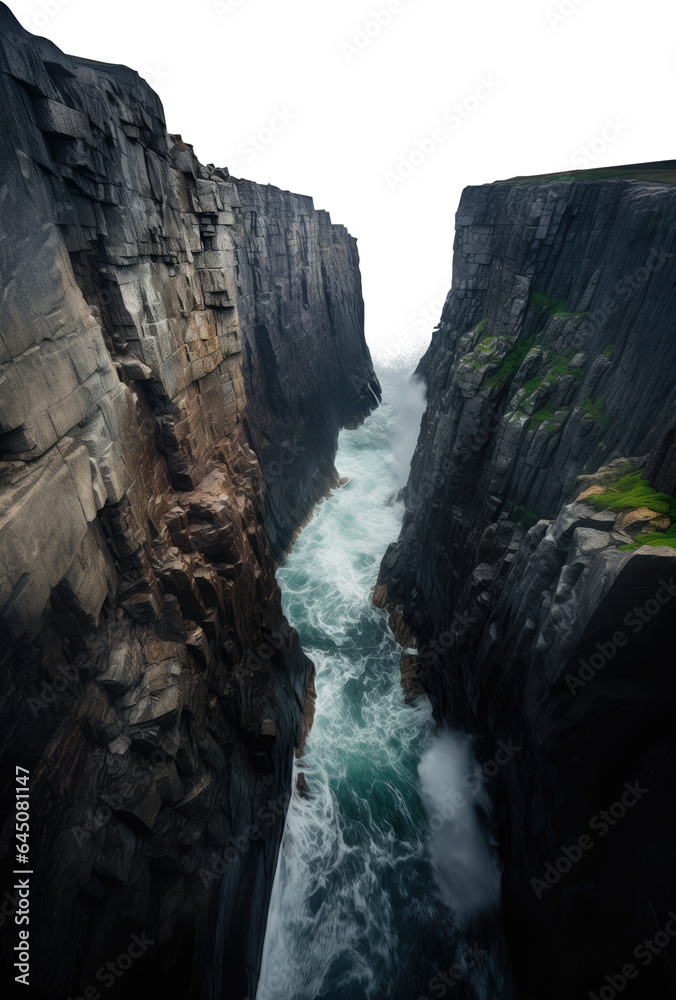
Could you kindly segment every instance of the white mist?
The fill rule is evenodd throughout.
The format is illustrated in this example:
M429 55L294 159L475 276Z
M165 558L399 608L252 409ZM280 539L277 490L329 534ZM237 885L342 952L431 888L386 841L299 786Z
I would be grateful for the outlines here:
M490 799L481 779L482 772L474 757L470 739L462 734L445 731L436 737L432 745L424 754L418 767L422 796L428 816L430 831L430 849L444 900L460 922L497 906L499 901L499 872L489 840Z

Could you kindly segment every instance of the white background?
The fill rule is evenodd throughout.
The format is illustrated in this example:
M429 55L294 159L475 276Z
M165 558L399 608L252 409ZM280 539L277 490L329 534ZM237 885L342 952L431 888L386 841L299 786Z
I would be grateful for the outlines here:
M68 53L131 66L147 79L163 100L169 131L181 133L203 162L230 167L234 174L310 195L359 239L367 314L367 336L374 354L420 352L438 319L450 282L454 217L462 187L517 175L569 170L584 165L603 166L676 157L673 128L676 75L676 10L673 0L346 0L114 0L9 0L9 6L25 27L47 37ZM432 153L402 181L395 173L421 140ZM372 17L390 2L395 9L383 28ZM277 111L290 121L276 133L266 130ZM595 139L593 160L581 150ZM253 135L264 149L256 153L248 137Z

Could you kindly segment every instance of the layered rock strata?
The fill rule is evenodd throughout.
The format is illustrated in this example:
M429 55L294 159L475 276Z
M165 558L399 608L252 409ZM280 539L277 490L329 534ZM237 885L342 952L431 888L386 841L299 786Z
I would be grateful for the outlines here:
M160 99L131 69L68 57L47 40L30 36L0 4L0 279L0 508L2 661L0 711L6 903L14 906L14 766L31 773L31 996L60 998L105 986L106 996L153 994L178 997L254 995L271 886L291 782L293 753L308 733L314 701L313 669L282 613L274 569L317 499L335 482L334 457L339 428L358 424L377 403L380 393L363 337L363 309L356 242L307 198L231 178L226 170L202 165L182 137L167 135ZM100 979L107 963L126 953L134 959L120 981ZM2 947L10 971L16 927L5 918Z
M504 918L520 997L587 998L630 963L638 974L626 979L626 996L670 995L674 988L673 958L662 948L646 962L641 942L663 932L675 903L673 842L676 834L673 791L676 757L671 719L676 701L673 640L676 500L676 344L672 318L676 301L676 164L664 163L562 177L523 178L465 190L457 216L453 285L431 344L418 369L429 395L409 479L402 532L383 560L375 602L390 611L390 624L404 647L404 682L414 694L419 684L431 697L438 718L474 735L497 807L496 829L503 865ZM646 480L627 492L627 476Z

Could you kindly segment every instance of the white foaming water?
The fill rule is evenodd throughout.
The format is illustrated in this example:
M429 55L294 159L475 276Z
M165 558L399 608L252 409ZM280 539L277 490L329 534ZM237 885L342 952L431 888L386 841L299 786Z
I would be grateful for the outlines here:
M431 332L443 308L443 299L439 299L429 305L434 307L433 314L429 313L429 325L423 337L417 336L395 338L394 343L390 340L385 344L376 344L372 352L373 363L381 382L395 382L409 375L416 367L420 359L429 347Z
M469 737L454 733L442 732L425 753L418 768L422 792L431 831L431 850L445 899L459 923L499 904L499 870L486 833L491 810L490 799L481 780L482 771L474 757Z
M445 893L449 890L437 876L430 857L428 825L419 787L417 768L422 756L434 746L434 728L428 703L405 706L400 685L399 653L387 625L387 615L371 605L371 593L386 546L397 537L403 508L391 499L396 490L391 447L395 414L387 402L359 430L342 433L336 467L351 481L322 504L278 574L286 613L316 667L317 702L315 720L302 761L295 763L294 784L270 906L258 1000L381 1000L414 1000L424 994L431 976L454 961L462 944ZM502 1000L506 992L484 992L480 975L472 973L472 990L455 994L454 1000ZM310 797L302 799L294 789L297 771L304 770ZM491 973L486 982L501 982Z
M394 419L394 431L392 445L393 471L398 487L404 487L408 479L410 464L416 445L420 428L421 419L426 406L426 394L424 382L420 378L406 377L397 387L397 410Z

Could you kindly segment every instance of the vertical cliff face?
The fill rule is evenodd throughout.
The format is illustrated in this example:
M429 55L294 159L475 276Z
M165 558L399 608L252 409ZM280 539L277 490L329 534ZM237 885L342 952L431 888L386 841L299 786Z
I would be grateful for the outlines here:
M676 493L676 345L672 319L676 298L676 192L673 162L571 176L521 179L465 190L457 216L453 285L438 329L418 371L427 384L428 402L406 492L407 505L401 536L384 557L375 602L391 609L391 625L407 651L405 671L431 695L438 717L474 735L490 770L502 859L504 914L517 979L523 997L586 997L629 962L641 970L635 984L627 979L627 995L648 996L674 985L673 966L665 953L641 963L633 949L663 929L674 902L673 713L676 694L673 661ZM509 741L519 750L499 756L500 745Z
M317 500L339 483L333 462L340 427L356 427L380 402L381 392L363 336L364 313L356 243L342 227L333 225L327 212L313 212L311 200L245 181L237 181L245 237L237 251L241 275L240 321L244 337L243 371L247 397L258 401L248 411L245 425L265 473L266 526L275 558L281 559Z
M4 559L0 577L2 785L11 791L16 764L31 770L32 996L61 997L101 984L100 969L134 946L134 962L119 984L103 983L109 996L146 988L171 996L253 996L295 748L309 722L313 668L282 614L274 569L304 517L334 479L333 461L338 430L358 423L377 402L379 390L364 341L358 257L353 239L306 198L230 178L227 171L201 165L181 137L167 135L160 101L136 72L66 56L49 42L28 35L0 4L0 276L0 538ZM12 795L3 802L2 848L9 872L13 864ZM3 954L11 969L14 924L3 931Z

